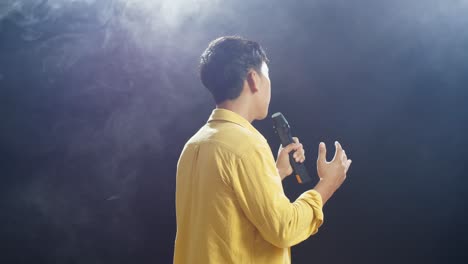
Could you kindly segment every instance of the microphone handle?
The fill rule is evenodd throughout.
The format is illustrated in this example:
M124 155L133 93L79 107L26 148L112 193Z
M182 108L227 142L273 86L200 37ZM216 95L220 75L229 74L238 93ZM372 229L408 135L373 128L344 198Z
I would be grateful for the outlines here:
M296 162L293 156L293 155L295 151L293 151L289 153L289 157L290 163L294 171L293 173L295 174L297 180L299 184L310 182L312 181L312 179L308 173L304 164L302 163ZM289 129L283 130L285 129L280 129L276 132L278 132L281 142L282 146L284 147L292 143L296 142L293 140Z

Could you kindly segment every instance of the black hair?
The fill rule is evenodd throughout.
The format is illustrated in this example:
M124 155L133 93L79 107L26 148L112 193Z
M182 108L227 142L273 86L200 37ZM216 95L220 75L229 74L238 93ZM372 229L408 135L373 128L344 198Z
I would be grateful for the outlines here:
M248 40L237 36L225 36L216 39L211 42L208 47L201 56L200 65L200 77L203 84L212 94L216 103L222 102L226 100L237 98L241 93L243 87L243 83L247 76L248 71L254 68L260 75L263 62L268 63L268 59L262 47L257 42Z

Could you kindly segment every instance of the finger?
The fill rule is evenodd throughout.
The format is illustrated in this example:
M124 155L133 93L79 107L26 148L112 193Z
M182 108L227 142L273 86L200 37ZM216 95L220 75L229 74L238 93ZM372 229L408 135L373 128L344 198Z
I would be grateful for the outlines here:
M318 160L322 162L326 162L326 146L324 142L320 142L319 146L318 155Z
M296 162L298 162L300 161L301 151L303 148L302 144L300 142L299 144L299 139L297 137L293 137L293 141L296 142L291 144L294 145L295 145L292 150L293 152L294 150L293 158L294 158Z
M341 159L342 152L343 150L340 143L337 141L335 141L335 154L333 160L333 162L336 158L340 158Z
M300 162L304 162L306 158L307 157L303 156L299 158L300 160Z
M296 160L296 162L298 162L304 159L305 159L305 151L302 146L294 152L294 155L293 155Z
M346 165L345 172L347 172L352 162L352 160L347 160Z
M293 149L295 152L300 154L301 152L302 154L303 149L303 145L300 143L294 143L291 145L295 145L293 147Z
M304 162L305 158L305 155L303 150L299 150L295 152L294 157L296 162Z
M347 157L345 150L343 150L342 155L342 159L341 157L342 161L342 162L346 162L348 160Z
M291 143L285 147L284 147L281 143L279 149L280 152L283 148L284 149L289 153L289 152L291 149L295 149L297 146L296 147L297 143Z
M300 143L296 143L296 147L294 148L295 152L296 155L300 156L304 154L305 152L302 144Z
M292 143L290 144L284 148L284 151L289 154L291 151L295 151L301 148L302 148L302 144L300 143Z
M294 153L294 157L296 161L296 162L300 162L305 156L305 152L302 145L300 145L298 149L296 149Z

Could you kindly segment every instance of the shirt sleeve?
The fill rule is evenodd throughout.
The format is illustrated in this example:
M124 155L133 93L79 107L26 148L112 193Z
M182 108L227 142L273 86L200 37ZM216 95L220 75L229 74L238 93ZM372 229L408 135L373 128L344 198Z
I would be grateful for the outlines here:
M323 224L324 216L322 210L322 200L320 194L314 190L307 191L302 194L292 203L285 195L272 153L269 147L260 147L237 159L236 164L236 173L232 180L233 188L242 209L250 221L254 224L261 234L264 239L276 246L282 248L286 248L298 244L317 232L319 227Z

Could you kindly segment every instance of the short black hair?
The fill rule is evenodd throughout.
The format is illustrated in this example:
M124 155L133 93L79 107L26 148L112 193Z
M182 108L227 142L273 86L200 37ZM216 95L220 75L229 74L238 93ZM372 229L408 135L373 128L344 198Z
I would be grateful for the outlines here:
M250 69L255 69L260 75L263 62L268 63L269 61L264 50L259 43L236 36L225 36L213 40L201 56L200 65L200 78L203 84L212 94L216 103L222 102L226 100L237 98L241 93L243 87L243 83Z

